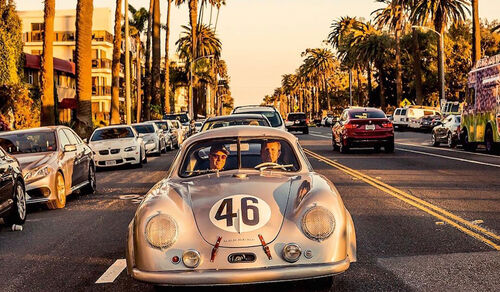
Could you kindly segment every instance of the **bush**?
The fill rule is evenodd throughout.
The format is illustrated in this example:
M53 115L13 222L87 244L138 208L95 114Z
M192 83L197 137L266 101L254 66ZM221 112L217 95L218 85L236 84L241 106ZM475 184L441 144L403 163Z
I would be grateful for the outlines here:
M40 105L32 100L29 90L21 84L11 84L9 85L0 85L0 114L2 117L3 122L7 124L8 128L13 129L20 129L38 127L40 126Z

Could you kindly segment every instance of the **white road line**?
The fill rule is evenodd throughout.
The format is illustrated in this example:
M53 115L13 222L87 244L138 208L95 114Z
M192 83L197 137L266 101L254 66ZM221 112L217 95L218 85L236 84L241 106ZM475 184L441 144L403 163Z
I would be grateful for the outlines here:
M124 259L118 259L107 269L95 283L98 284L109 283L113 283L114 281L119 275L126 267L126 260Z
M319 137L326 138L330 138L330 137L322 135L310 134L308 135Z
M433 156L447 159L454 160L482 165L490 166L500 168L500 165L483 162L472 160L465 159L454 157L447 156L431 153L418 151L407 149L399 148L395 148L398 150L402 151L409 152L426 155L431 156Z
M321 134L321 132L317 132L311 131L309 132L316 134Z
M483 153L469 152L462 151L446 148L435 147L429 146L419 145L421 144L404 143L396 142L395 144L407 146L411 146L418 147L426 148L435 150L439 150L453 152L467 154L472 154L482 156L491 157L500 158L500 156L496 155L487 154Z

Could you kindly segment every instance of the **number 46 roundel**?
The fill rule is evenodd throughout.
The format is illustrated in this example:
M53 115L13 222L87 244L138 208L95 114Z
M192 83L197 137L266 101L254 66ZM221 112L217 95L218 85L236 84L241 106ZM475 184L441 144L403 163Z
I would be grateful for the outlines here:
M209 215L211 222L217 227L226 231L238 233L249 232L260 228L266 224L270 220L271 214L271 210L268 204L263 200L254 196L248 195L232 195L217 201L211 208Z

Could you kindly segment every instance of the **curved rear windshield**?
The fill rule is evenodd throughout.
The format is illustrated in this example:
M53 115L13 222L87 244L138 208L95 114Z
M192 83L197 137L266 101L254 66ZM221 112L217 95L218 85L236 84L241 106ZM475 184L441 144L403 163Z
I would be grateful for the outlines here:
M95 131L90 140L91 141L96 141L112 139L129 138L135 137L134 136L132 129L128 127L124 127L122 128L115 128L99 129Z
M155 131L153 125L133 125L133 127L138 133L143 134L154 133Z
M240 111L234 113L237 114L248 113L257 114L261 114L265 116L269 121L272 127L278 127L282 125L281 119L280 118L278 112L274 111L258 111L253 110L249 111L240 110Z
M54 132L33 132L31 133L14 133L0 136L0 146L9 153L12 154L37 153L40 152L49 152L57 150L57 145L55 136Z
M163 130L168 130L168 122L155 122L155 123L158 127L159 128Z
M352 119L362 119L381 118L386 118L386 116L383 111L379 110L375 111L349 111L349 117Z
M264 119L246 118L245 119L223 120L208 121L203 124L202 131L205 131L218 128L224 127L235 126L245 125L266 126L270 126L268 121Z
M293 148L283 139L254 138L237 140L236 138L226 138L224 139L214 139L196 144L188 150L183 159L179 173L180 177L189 177L237 169L252 169L266 171L297 172L300 168L300 166Z
M185 123L189 122L189 118L188 118L187 114L168 114L164 116L164 119L171 120L177 120L181 122L181 123Z
M300 120L305 120L306 118L306 114L302 113L291 113L288 115L288 119L289 121Z

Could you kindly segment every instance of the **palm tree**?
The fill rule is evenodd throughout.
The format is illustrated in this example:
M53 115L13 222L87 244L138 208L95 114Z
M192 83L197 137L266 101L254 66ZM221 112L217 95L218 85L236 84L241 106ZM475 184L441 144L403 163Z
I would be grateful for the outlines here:
M324 96L327 102L327 110L329 111L331 108L330 100L328 90L327 76L335 70L336 63L334 54L330 50L326 49L308 49L302 54L307 56L305 63L310 66L310 70L313 75L315 80L318 80L318 89L321 85L323 88Z
M170 73L169 50L169 44L170 38L169 40L170 32L170 20L171 4L172 0L167 0L167 15L165 33L166 34L165 41L165 77L164 81L165 85L165 90L164 95L165 93L164 102L164 109L165 113L170 113L171 111L170 98Z
M398 107L402 98L402 79L401 56L401 51L400 40L403 29L407 18L406 13L407 9L406 5L409 0L378 0L378 2L383 2L387 4L387 7L375 10L372 14L375 13L375 21L380 28L385 27L389 27L389 29L393 31L396 43L396 95L397 103Z
M93 128L92 117L92 81L91 77L92 65L92 55L89 53L92 49L92 26L93 4L93 0L78 0L77 4L76 13L76 89L77 103L76 126L77 133L82 137L89 138Z
M160 74L161 70L160 68L161 64L160 45L160 9L159 0L154 0L153 13L152 43L152 80L151 88L152 96L152 104L157 106L161 104L161 96L160 91L161 87Z
M56 121L55 114L54 87L53 70L53 43L55 34L54 31L55 4L55 0L44 0L44 26L43 51L41 69L41 102L42 106L41 111L41 126L54 125Z
M146 120L150 120L151 88L151 67L150 63L151 55L151 45L153 14L153 10L154 4L156 0L150 0L148 19L147 36L146 40L145 63L145 73L144 96L144 117Z
M472 56L473 64L475 65L477 61L481 59L481 43L480 24L478 6L478 0L471 0L473 15L473 23L472 44Z
M456 23L454 22L464 21L468 12L470 15L470 11L467 6L469 5L469 0L416 0L415 6L412 7L411 17L414 23L425 24L429 19L433 22L434 28L440 35L438 47L438 59L443 60L444 56L443 47L445 29L449 22ZM438 71L438 76L444 76L444 62L439 62ZM440 96L440 99L444 99L446 96ZM441 92L444 93L444 88L441 88Z
M130 21L130 35L135 38L136 46L136 73L137 77L136 82L136 93L137 99L136 106L136 121L140 122L141 118L142 106L142 101L141 97L142 93L141 83L142 75L141 53L143 50L143 46L140 38L145 29L145 25L149 18L149 12L144 8L136 9L131 5L129 5L129 10L132 14L132 18Z
M120 76L121 40L122 42L121 33L121 25L122 17L121 13L123 0L116 0L115 20L114 27L113 51L112 60L112 78L111 99L110 120L110 124L120 124L119 102L120 84Z

